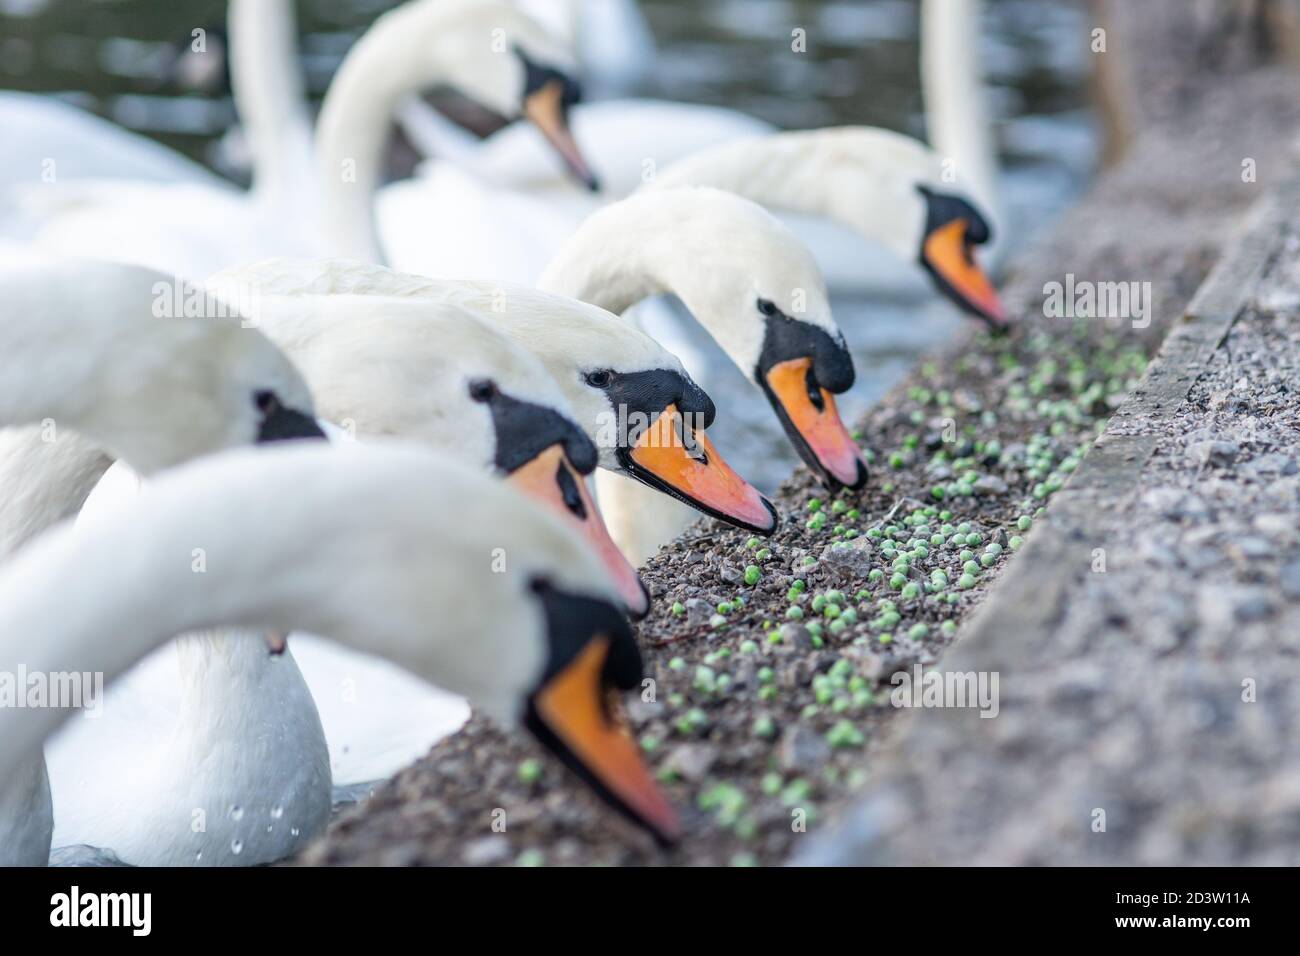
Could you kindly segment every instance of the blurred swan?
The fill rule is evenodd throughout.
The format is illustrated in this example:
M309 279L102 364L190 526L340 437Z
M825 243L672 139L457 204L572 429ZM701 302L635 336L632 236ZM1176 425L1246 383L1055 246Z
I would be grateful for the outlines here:
M280 351L254 330L242 328L238 318L159 320L154 313L162 292L173 289L172 280L146 269L102 263L51 261L0 267L0 294L7 306L0 327L0 378L5 384L0 399L6 485L0 494L1 538L10 549L21 549L45 527L79 507L94 474L104 468L104 451L133 463L141 471L154 472L205 452L282 437L316 435L308 386ZM48 857L53 815L44 761L38 748L23 754L22 772L0 778L0 864L44 865ZM291 695L301 681L290 659L276 676L276 692ZM15 636L41 645L46 631L40 626ZM299 751L300 759L311 760L310 749ZM328 775L322 787L328 809ZM12 428L38 422L36 429ZM176 288L183 296L197 290ZM324 754L323 735L317 753Z
M577 91L570 55L538 25L514 8L494 0L413 0L381 16L349 53L330 87L318 121L319 155L314 151L297 59L291 0L230 0L232 78L237 105L253 150L254 188L249 192L210 183L159 183L122 180L62 182L16 188L9 193L23 227L15 231L61 253L134 262L185 275L208 275L235 264L273 255L346 254L379 261L377 237L349 233L350 208L357 203L370 203L382 177L390 123L407 96L445 82L508 119L527 115L581 179L591 177L565 125L564 112ZM462 244L489 228L452 206L439 211L441 220L454 222ZM489 205L488 223L509 214ZM480 195L466 199L480 208L492 198ZM389 215L408 223L414 210ZM437 233L422 220L416 225L424 234Z
M90 529L57 528L0 572L0 666L32 672L101 672L109 682L176 633L223 626L284 632L302 628L388 660L466 697L491 718L527 729L611 805L667 842L678 834L677 820L611 709L610 692L638 688L644 672L639 651L603 570L574 534L512 490L424 449L359 447L346 451L305 447L223 455L161 476L134 504ZM0 779L8 780L70 712L54 708L2 708L0 712ZM231 853L285 818L218 805L209 809L236 824ZM175 560L203 540L211 559L204 576ZM233 756L252 770L273 774L251 751ZM510 556L503 569L484 558L500 547ZM268 653L257 638L246 638L254 653ZM192 832L193 847L204 843L204 833Z

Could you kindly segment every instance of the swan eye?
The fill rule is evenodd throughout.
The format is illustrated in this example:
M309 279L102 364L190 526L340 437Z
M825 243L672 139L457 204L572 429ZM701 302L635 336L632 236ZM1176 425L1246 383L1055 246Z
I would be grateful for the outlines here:
M469 394L472 400L479 402L487 402L496 396L497 392L496 385L491 380L483 379L479 379L471 382L469 386Z
M757 302L757 306L761 314L770 317L779 314L779 310L775 303L770 300L760 298Z
M254 398L254 402L256 406L263 414L269 415L281 406L278 398L275 393L271 391L263 390L255 393Z
M600 370L588 373L585 377L586 383L592 387L603 389L608 387L612 383L613 375L609 370Z

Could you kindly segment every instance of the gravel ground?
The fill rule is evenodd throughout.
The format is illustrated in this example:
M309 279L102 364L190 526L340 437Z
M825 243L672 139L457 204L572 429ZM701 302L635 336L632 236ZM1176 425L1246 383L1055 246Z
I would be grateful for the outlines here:
M773 538L759 542L710 524L695 527L645 569L657 606L639 628L656 700L628 702L633 731L685 821L686 837L674 851L662 851L600 806L526 739L506 736L478 719L347 812L298 861L309 864L498 864L779 863L807 850L811 837L853 806L853 794L876 782L876 765L901 721L888 696L890 674L936 662L1032 529L1036 514L1072 472L1226 242L1241 210L1281 174L1286 145L1276 130L1295 128L1296 99L1276 74L1257 71L1196 87L1158 78L1164 109L1145 116L1144 134L1130 158L1018 265L1003 294L1024 327L1009 339L972 335L925 363L860 423L862 441L874 460L871 480L861 492L829 500L801 468L777 493L784 526ZM1151 324L1043 318L1043 282L1062 280L1068 271L1083 279L1149 281L1157 308ZM946 765L918 758L916 770L951 802L977 798ZM1060 698L1067 703L1113 675L1062 674ZM1123 609L1163 597L1163 577L1140 595L1126 590L1095 607ZM1049 796L1072 777L1029 780L1028 792L1043 793L1042 819L1060 817ZM1176 659L1170 666L1185 683L1208 678L1209 660ZM1113 568L1164 541L1141 537L1114 547ZM1034 716L1014 708L992 724L1003 734L1036 726ZM1242 183L1240 158L1246 148L1259 165L1258 181ZM1228 549L1251 537L1270 543L1272 532L1251 526L1251 533L1225 535ZM1105 619L1108 637L1087 645L1123 643L1124 624ZM1205 710L1188 704L1191 723L1170 721L1167 732L1205 720ZM1151 56L1139 62L1139 81L1162 64ZM1243 592L1247 614L1267 615L1265 607ZM1184 598L1160 606L1185 612L1199 605ZM1176 56L1181 46L1162 35L1162 48ZM505 812L506 832L493 832L499 810ZM1197 480L1219 478L1211 462ZM1141 672L1119 678L1142 687ZM1077 720L1069 732L1086 733L1087 721ZM1233 641L1255 631L1233 626ZM1133 28L1167 29L1156 19ZM1249 587L1220 576L1215 584Z

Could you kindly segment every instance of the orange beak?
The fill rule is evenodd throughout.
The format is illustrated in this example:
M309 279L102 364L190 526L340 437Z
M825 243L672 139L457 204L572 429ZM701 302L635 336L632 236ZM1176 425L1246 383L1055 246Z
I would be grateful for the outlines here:
M556 674L534 697L532 703L537 719L546 730L533 726L540 739L612 805L652 832L663 843L673 842L681 833L675 812L653 780L640 755L636 743L609 711L601 677L610 645L609 637L597 634L565 669Z
M963 309L982 319L994 329L1005 329L1010 323L996 291L985 273L976 264L967 241L967 222L963 219L956 219L936 229L926 239L923 247L922 262L937 279L941 289Z
M840 418L833 395L827 389L816 386L809 374L812 367L812 359L806 357L775 363L766 375L767 391L789 436L807 464L822 473L829 484L841 484L855 489L866 481L867 470L858 447Z
M599 182L588 165L571 133L567 120L563 84L558 80L550 80L525 98L523 111L526 118L534 124L559 155L570 171L585 187L594 192L599 190Z
M778 522L777 513L769 501L730 467L714 448L704 432L687 429L675 405L669 405L641 435L632 450L620 452L620 459L634 477L712 516L749 530L766 535L774 531Z
M560 443L549 447L531 461L512 472L508 480L529 496L544 503L579 533L602 561L629 613L634 617L644 617L649 609L649 596L635 569L616 546L580 475L569 460Z

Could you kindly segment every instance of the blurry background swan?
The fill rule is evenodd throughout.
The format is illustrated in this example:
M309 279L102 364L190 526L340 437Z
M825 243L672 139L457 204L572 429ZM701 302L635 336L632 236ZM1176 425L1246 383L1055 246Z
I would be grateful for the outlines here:
M646 97L717 105L748 114L785 129L854 123L881 126L925 138L919 66L920 17L918 0L518 0L521 5L572 35L580 53L587 52L588 95ZM8 107L4 90L52 93L126 128L150 136L229 177L246 176L223 60L225 0L112 0L0 0L0 117ZM1023 244L1083 187L1096 159L1095 139L1085 104L1087 16L1083 6L1049 0L993 0L985 3L978 44L1001 167L1000 198L1012 247ZM935 299L920 280L869 295L839 295L833 306L855 352L859 383L842 404L850 419L889 387L921 352L962 326L954 308ZM770 490L795 464L787 444L744 380L703 332L686 322L690 343L710 362L710 394L730 408L731 435L719 433L718 444L757 485ZM396 5L395 0L299 0L300 45L309 92L318 100L344 52L379 13ZM39 165L43 143L7 144L0 165L0 179ZM485 119L449 95L438 100L460 118L479 125ZM393 172L408 171L417 154L397 149ZM806 30L806 53L791 53L792 30ZM207 54L188 53L196 29L203 29Z

